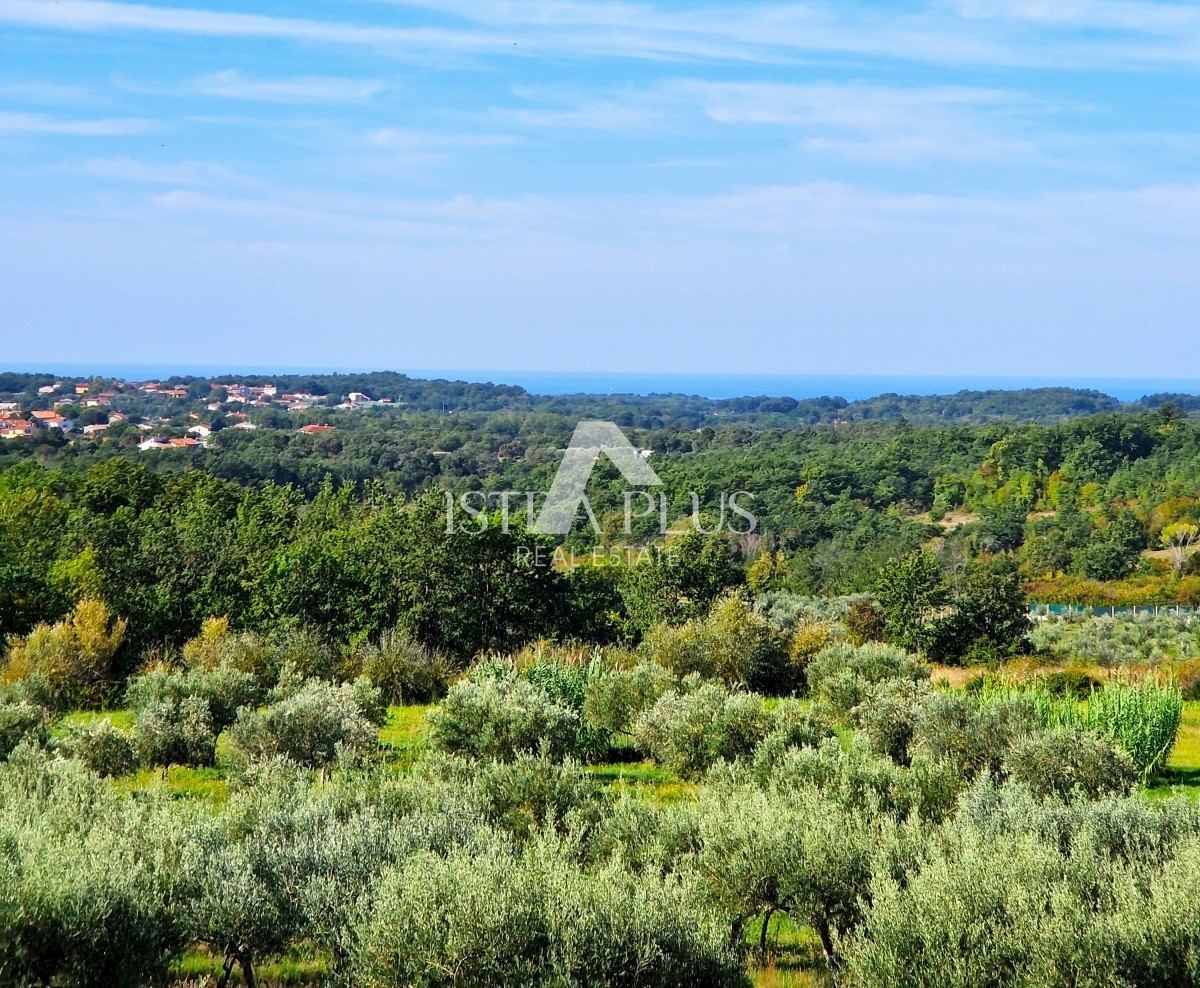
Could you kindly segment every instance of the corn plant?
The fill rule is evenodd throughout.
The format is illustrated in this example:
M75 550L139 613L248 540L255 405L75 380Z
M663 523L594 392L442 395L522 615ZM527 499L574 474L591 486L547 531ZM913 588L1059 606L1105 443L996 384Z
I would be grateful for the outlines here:
M985 690L980 696L980 702L986 706L1019 696L1029 703L1047 728L1069 728L1088 731L1108 739L1129 755L1143 784L1164 767L1175 744L1183 709L1183 695L1176 685L1145 682L1130 684L1114 682L1102 690L1095 690L1086 701L1080 703L1072 698L1055 696L1042 684L1022 688L998 687Z

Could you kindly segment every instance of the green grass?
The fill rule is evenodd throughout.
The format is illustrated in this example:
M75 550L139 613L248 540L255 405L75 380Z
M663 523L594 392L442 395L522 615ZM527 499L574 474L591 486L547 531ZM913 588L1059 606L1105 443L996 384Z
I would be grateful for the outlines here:
M183 766L172 766L165 777L160 769L144 768L115 780L114 785L126 793L143 792L164 792L173 798L202 800L215 809L224 805L228 796L228 784L224 770L218 767L198 768Z
M134 724L135 716L132 710L120 709L99 711L87 710L74 711L66 714L56 723L52 732L54 737L60 739L65 737L72 726L88 726L108 719L116 728L124 730L131 730Z
M1176 743L1160 781L1145 791L1153 798L1160 798L1177 793L1182 793L1193 799L1200 799L1200 702L1186 702L1184 708Z
M700 790L699 784L684 781L674 773L647 760L637 763L603 764L585 767L586 772L617 794L628 793L655 804L668 804L696 798Z
M428 729L426 714L430 707L422 705L407 706L393 706L389 708L387 720L380 731L380 742L385 762L390 766L401 771L408 771L426 749Z
M766 965L761 966L756 962L762 923L753 923L747 928L746 947L755 957L748 970L757 988L826 988L833 984L829 978L818 937L809 927L798 925L785 915L777 914L770 922L767 939L768 949Z
M317 984L329 969L328 960L320 956L298 955L288 955L280 957L267 959L253 969L258 985L271 986ZM171 966L172 977L188 983L211 984L222 972L223 960L204 949L199 948L187 952ZM238 985L243 984L240 970L236 967L229 983Z

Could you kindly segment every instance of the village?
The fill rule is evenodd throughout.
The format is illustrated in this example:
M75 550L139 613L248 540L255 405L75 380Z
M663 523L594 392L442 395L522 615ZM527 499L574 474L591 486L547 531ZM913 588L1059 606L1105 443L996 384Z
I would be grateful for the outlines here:
M187 386L154 381L136 382L98 380L57 380L29 393L0 401L0 441L31 439L56 432L70 441L106 441L113 426L129 426L145 437L136 445L141 452L204 448L213 433L225 427L251 431L261 428L249 414L256 409L274 409L298 414L317 409L355 411L370 408L391 408L400 405L387 397L376 401L362 391L354 391L332 405L328 396L302 392L282 392L274 385L219 384L199 381ZM295 430L314 437L336 431L336 426L320 422L306 422ZM182 416L190 425L179 425Z

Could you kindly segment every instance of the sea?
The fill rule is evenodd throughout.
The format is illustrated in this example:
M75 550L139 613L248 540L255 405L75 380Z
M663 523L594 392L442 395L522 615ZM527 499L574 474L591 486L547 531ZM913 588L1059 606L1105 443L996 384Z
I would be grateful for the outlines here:
M158 380L173 376L190 376L355 373L392 370L417 378L514 385L540 395L591 394L683 394L715 399L754 396L805 398L840 397L853 401L889 394L928 396L954 394L961 391L1016 390L1051 387L1065 387L1098 391L1128 403L1154 393L1200 394L1200 379L1040 376L768 374L597 371L494 370L431 368L379 368L307 365L293 367L277 366L154 364L90 365L52 361L0 363L0 371L44 372L66 377L98 375L135 381Z

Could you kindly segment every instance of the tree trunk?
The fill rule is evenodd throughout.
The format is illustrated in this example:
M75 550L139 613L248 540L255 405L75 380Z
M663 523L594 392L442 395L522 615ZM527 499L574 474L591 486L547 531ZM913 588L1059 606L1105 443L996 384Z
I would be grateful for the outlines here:
M760 936L759 953L759 961L760 967L766 967L769 924L775 911L774 909L768 909L765 915Z
M819 936L827 966L832 980L835 986L838 984L838 976L840 969L840 962L834 947L832 935L828 921L825 917L821 915L814 924Z
M248 951L242 951L237 958L243 975L243 979L247 988L256 988L256 982L253 967L252 954Z

